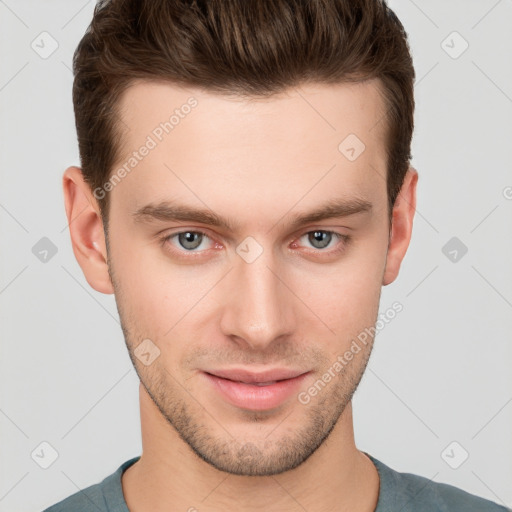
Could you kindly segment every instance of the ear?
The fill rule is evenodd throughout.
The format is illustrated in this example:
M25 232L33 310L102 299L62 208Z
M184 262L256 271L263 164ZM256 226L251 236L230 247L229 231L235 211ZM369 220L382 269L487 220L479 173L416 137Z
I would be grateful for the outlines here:
M101 293L110 294L114 293L108 270L106 244L102 220L98 203L92 192L88 183L84 181L81 169L77 167L70 167L63 173L63 189L66 212L73 250L76 258L90 286Z
M383 279L383 285L387 285L393 282L398 275L401 263L409 245L412 233L413 220L416 209L416 188L418 177L417 171L410 166L405 177L399 194L395 202L392 213L392 220L390 241L388 247L386 263Z

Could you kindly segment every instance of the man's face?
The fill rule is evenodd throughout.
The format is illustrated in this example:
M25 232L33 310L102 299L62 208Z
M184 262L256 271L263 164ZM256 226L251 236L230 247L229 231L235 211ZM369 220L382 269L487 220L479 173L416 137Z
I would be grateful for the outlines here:
M269 99L248 102L162 84L134 84L121 100L123 125L128 127L123 136L123 155L113 172L130 160L133 151L139 151L138 161L112 190L109 218L109 267L127 346L143 386L168 422L200 457L221 470L240 475L270 475L293 469L309 457L327 437L356 390L371 352L371 339L339 372L331 369L360 333L376 323L389 239L386 185L386 160L382 124L383 104L375 82L353 85L309 86ZM257 374L269 369L287 369L300 378L268 386L228 382L208 375L240 368ZM332 202L368 201L372 207L350 215L292 224L297 217L316 211ZM168 211L176 206L205 211L225 220L230 226L208 224L205 219L173 220ZM308 390L330 369L334 377L314 394ZM178 108L172 127L161 127ZM365 143L363 149L351 133Z

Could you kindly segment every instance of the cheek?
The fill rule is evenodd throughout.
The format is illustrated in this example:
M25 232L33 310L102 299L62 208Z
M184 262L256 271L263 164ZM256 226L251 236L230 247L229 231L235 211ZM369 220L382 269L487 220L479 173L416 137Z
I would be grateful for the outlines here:
M325 333L325 342L332 338L333 344L337 346L341 340L344 344L375 323L378 313L380 293L380 287L376 281L369 278L353 275L343 278L333 278L324 286L318 287L312 291L309 299L304 301L315 314L303 319L306 323L314 322L316 333ZM318 323L317 317L321 319L323 323ZM324 326L328 326L329 330Z
M358 332L366 327L374 325L378 312L383 273L385 268L387 240L382 237L373 237L357 244L335 265L315 268L313 272L302 268L293 273L293 288L306 305L333 330L338 334Z
M167 336L171 337L202 309L203 299L221 276L218 271L214 271L206 266L178 265L172 263L162 250L153 243L136 245L136 241L122 236L122 232L118 231L116 240L112 240L112 259L116 283L116 298L124 314L124 320L130 325L135 327L140 336L163 340ZM131 247L131 251L128 250L128 243Z
M116 300L123 313L124 321L130 326L136 326L140 335L149 337L156 334L153 329L150 333L146 332L150 325L155 325L155 320L160 317L162 302L166 295L171 296L174 292L171 287L171 281L154 258L154 246L137 240L124 226L117 225L110 228L110 251L111 265L116 288Z

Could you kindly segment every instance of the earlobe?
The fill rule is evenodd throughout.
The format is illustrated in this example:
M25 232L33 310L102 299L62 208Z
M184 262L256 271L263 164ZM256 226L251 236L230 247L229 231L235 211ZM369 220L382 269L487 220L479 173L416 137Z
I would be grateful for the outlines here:
M418 177L418 173L413 167L409 167L407 172L400 192L393 208L391 233L382 285L387 285L391 283L397 278L402 261L405 256L412 234L413 221L416 208L416 189Z
M93 195L90 186L84 179L80 168L72 166L65 170L63 177L63 190L65 206L73 251L88 283L96 290L102 293L109 294L114 293L108 270L105 236L99 206L96 199Z

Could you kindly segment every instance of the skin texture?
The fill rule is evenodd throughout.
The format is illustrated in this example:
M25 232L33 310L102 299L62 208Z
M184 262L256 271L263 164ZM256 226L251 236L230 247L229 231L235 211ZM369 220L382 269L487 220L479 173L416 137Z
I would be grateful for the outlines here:
M123 476L123 489L130 511L189 510L211 511L232 510L375 511L379 489L379 477L371 461L355 447L351 401L370 356L373 340L362 346L347 366L305 405L295 395L274 409L257 412L230 405L206 380L201 370L240 367L256 371L276 366L310 372L301 385L301 392L313 385L350 346L356 336L377 321L381 287L395 281L410 241L416 202L417 171L410 167L393 211L392 230L388 224L383 116L385 112L377 81L359 84L305 85L272 98L245 100L162 84L135 82L121 98L123 150L116 170L143 144L158 125L193 97L198 104L112 189L107 244L96 199L77 166L67 169L62 182L74 253L89 284L99 292L115 294L127 347L140 379L140 397L143 455ZM234 230L193 221L167 221L133 216L142 207L172 200L196 209L207 209L237 225ZM339 218L325 219L290 228L292 216L316 210L330 200L356 198L372 202L372 210ZM365 150L352 162L337 147L351 133L365 143ZM251 236L263 252L249 264L235 250ZM142 363L134 351L147 338L160 353L149 366ZM164 238L185 231L206 233L191 251L180 237ZM307 234L325 229L326 249ZM337 238L332 232L352 237L348 242Z

